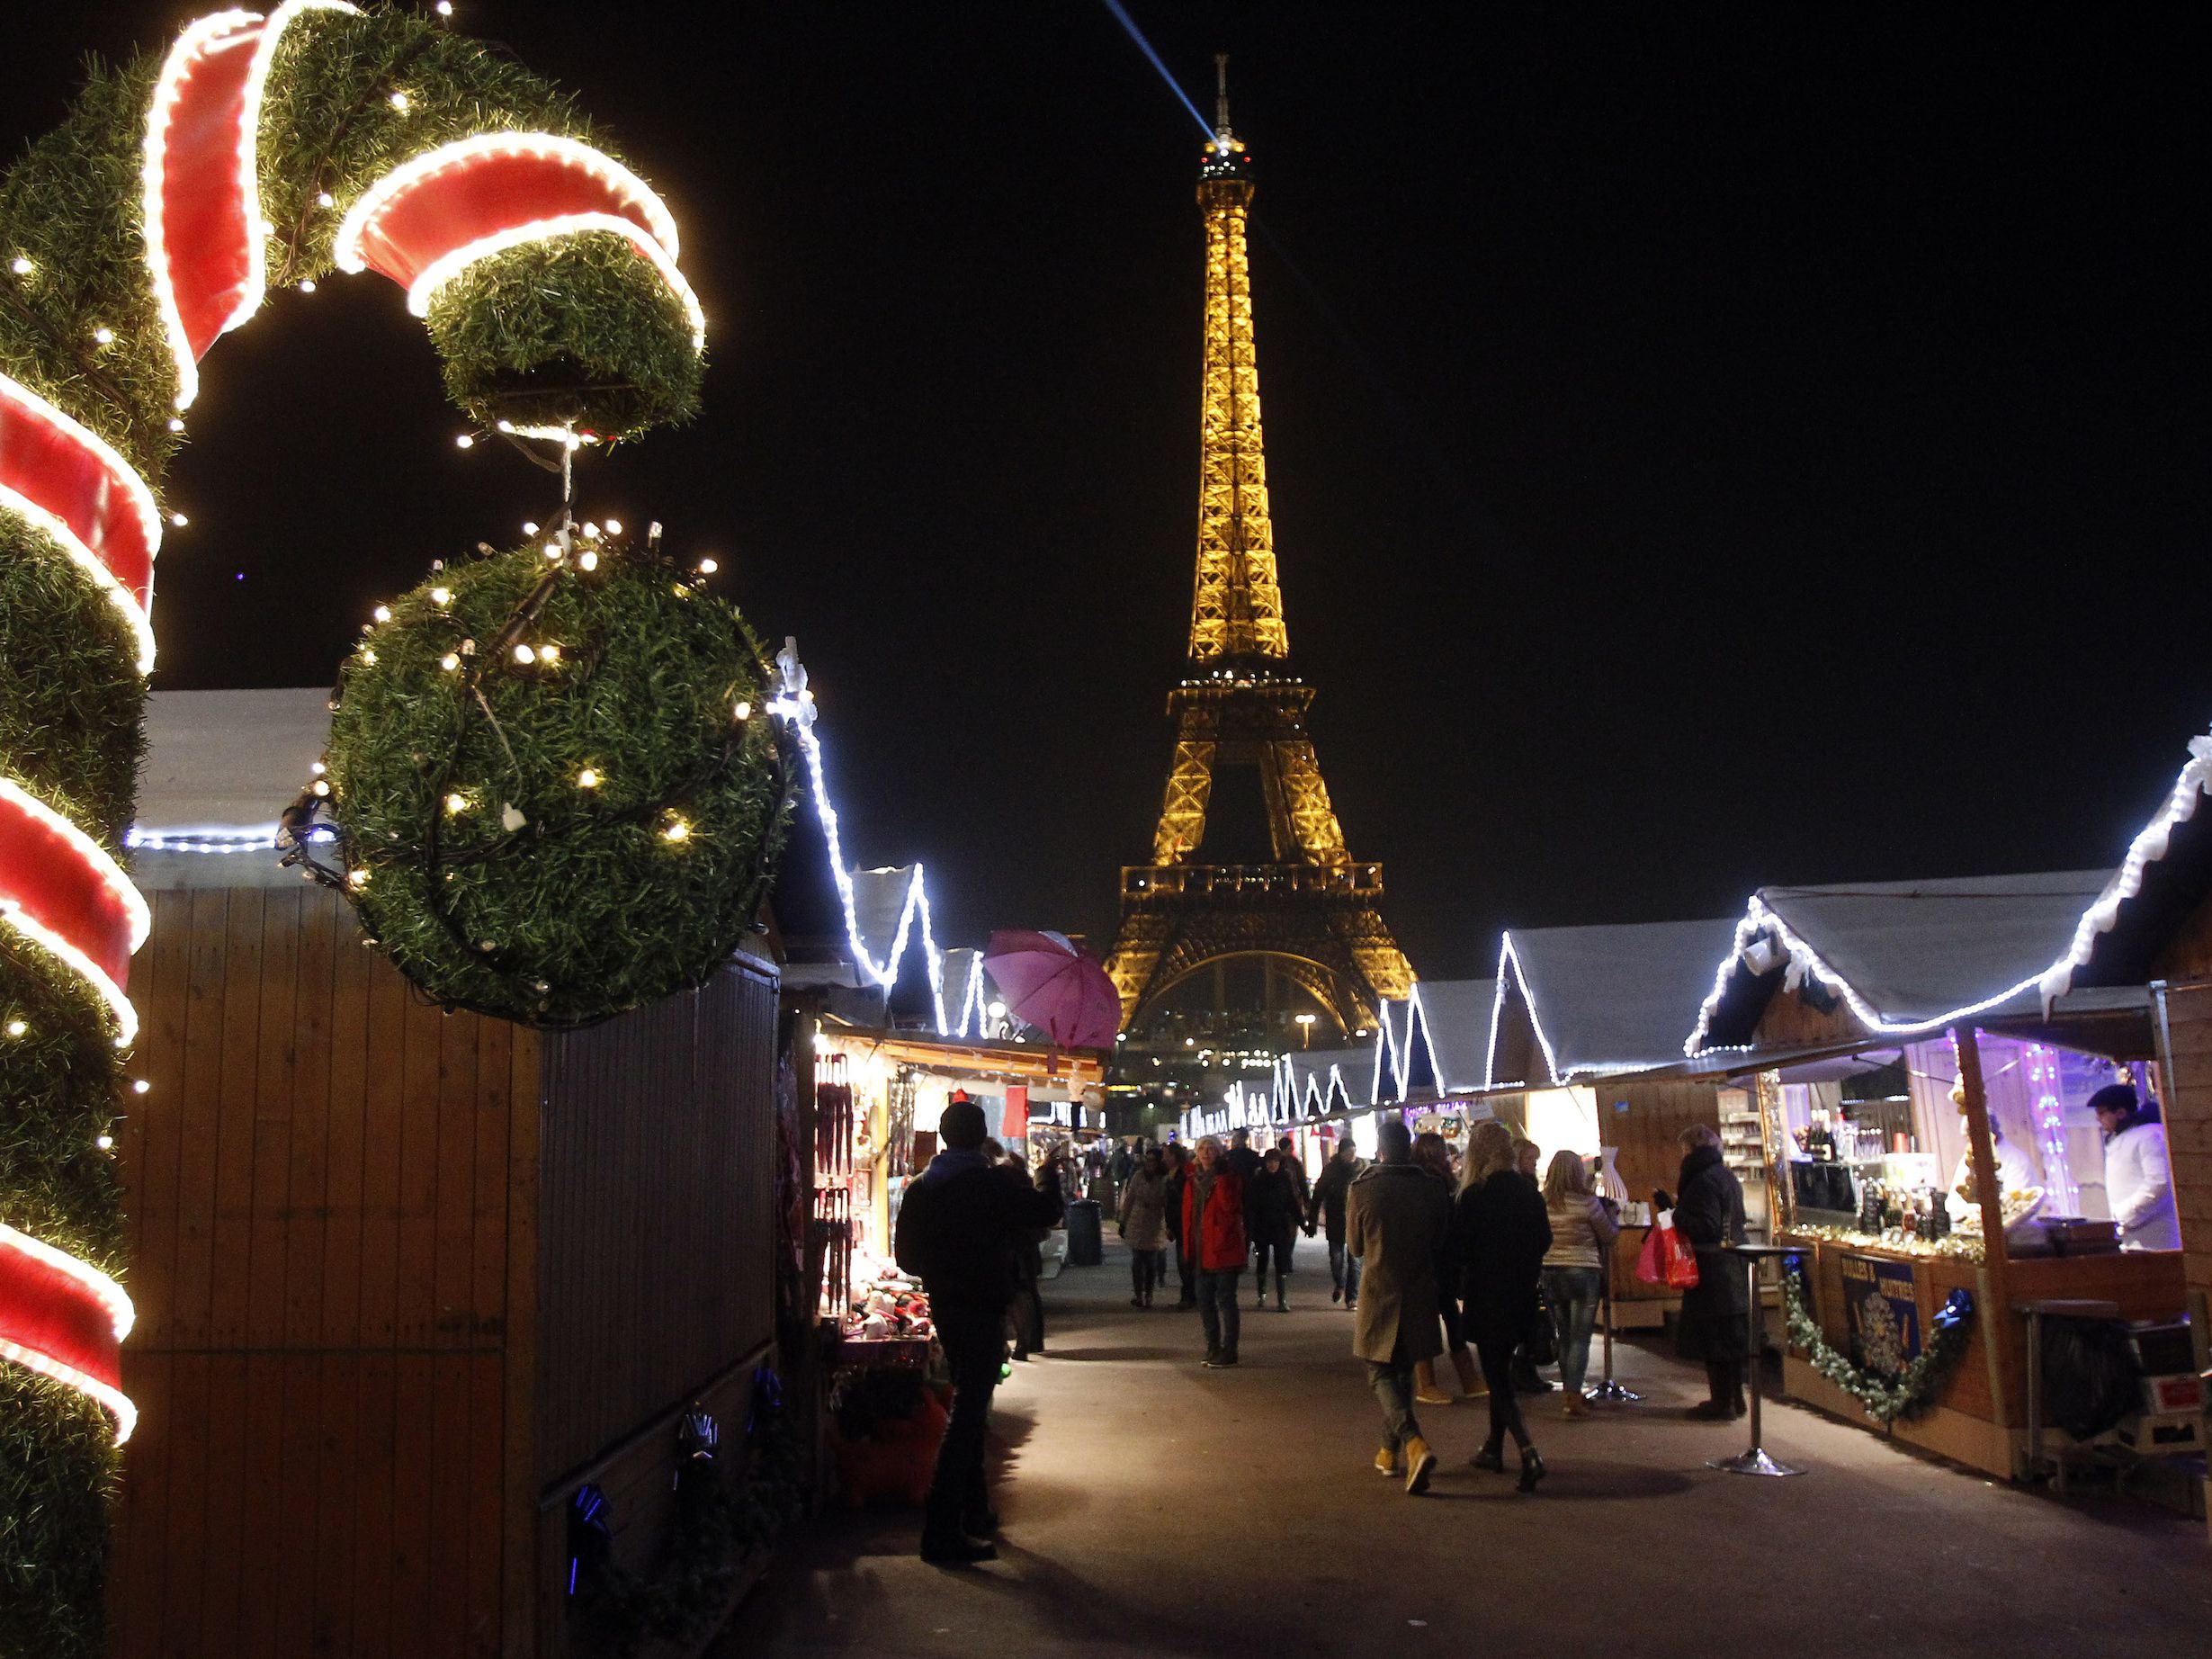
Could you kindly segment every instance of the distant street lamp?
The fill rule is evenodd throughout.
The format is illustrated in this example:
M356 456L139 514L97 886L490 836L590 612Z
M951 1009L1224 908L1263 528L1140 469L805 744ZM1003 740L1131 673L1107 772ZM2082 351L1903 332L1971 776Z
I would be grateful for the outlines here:
M1302 1027L1302 1050L1309 1046L1312 1029L1316 1020L1316 1015L1311 1012L1303 1012L1295 1015L1295 1022Z

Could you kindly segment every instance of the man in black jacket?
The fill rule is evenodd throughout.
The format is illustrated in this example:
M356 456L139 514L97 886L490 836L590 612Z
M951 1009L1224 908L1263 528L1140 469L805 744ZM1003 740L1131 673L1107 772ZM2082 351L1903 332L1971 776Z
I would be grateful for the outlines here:
M1348 1255L1346 1246L1347 1199L1350 1182L1366 1167L1359 1156L1350 1134L1339 1137L1334 1153L1313 1185L1311 1203L1307 1210L1307 1233L1312 1236L1317 1218L1324 1228L1332 1281L1332 1302L1340 1299L1356 1311L1359 1292L1362 1264L1358 1257Z
M985 1439L991 1401L1004 1360L1004 1327L1007 1306L1016 1294L1015 1251L1036 1229L1058 1224L1061 1204L1056 1190L1041 1191L990 1166L980 1149L985 1136L984 1113L972 1100L957 1099L945 1106L938 1133L945 1148L904 1195L896 1229L895 1256L901 1268L922 1277L951 1377L954 1400L926 1504L921 1555L927 1562L963 1565L997 1557L988 1538L999 1520L989 1502L984 1472Z

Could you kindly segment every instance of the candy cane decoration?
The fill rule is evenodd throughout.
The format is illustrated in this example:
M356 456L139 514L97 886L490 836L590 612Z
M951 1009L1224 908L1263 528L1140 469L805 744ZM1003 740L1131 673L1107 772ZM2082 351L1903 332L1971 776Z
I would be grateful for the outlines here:
M164 58L142 131L141 207L145 265L175 375L175 408L189 408L198 391L197 363L218 338L252 318L266 298L268 226L260 196L258 137L272 66L286 31L312 13L357 13L345 0L288 0L267 14L227 9L190 23ZM425 315L441 288L476 263L511 247L597 231L622 236L654 270L681 307L696 349L705 337L700 305L677 269L678 233L664 202L632 173L594 148L555 134L489 132L431 149L400 165L361 193L338 229L336 261L346 271L374 269L407 287L410 309ZM20 382L0 374L0 503L46 534L121 614L142 675L154 662L150 605L162 523L152 488L109 443ZM147 903L94 838L9 776L0 758L0 921L83 980L112 1016L119 1047L133 1040L139 1022L125 991L130 959L149 931ZM115 1416L119 1440L128 1436L136 1412L120 1388L120 1342L130 1325L130 1302L112 1278L51 1246L0 1225L0 1355L83 1392Z

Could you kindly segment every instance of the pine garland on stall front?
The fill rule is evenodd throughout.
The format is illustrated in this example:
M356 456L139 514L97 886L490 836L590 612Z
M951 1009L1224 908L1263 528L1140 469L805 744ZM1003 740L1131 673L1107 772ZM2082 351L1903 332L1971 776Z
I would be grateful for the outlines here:
M1819 1375L1856 1399L1870 1417L1886 1427L1901 1418L1910 1420L1931 1404L1966 1347L1971 1334L1972 1300L1964 1290L1956 1291L1934 1317L1929 1341L1919 1356L1906 1365L1894 1382L1852 1363L1849 1357L1831 1347L1805 1307L1800 1273L1793 1269L1782 1274L1789 1345L1803 1350Z

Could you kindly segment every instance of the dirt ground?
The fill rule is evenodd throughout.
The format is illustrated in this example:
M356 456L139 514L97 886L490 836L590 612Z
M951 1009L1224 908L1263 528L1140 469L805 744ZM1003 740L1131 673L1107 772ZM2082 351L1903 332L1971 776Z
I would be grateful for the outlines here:
M1331 1303L1321 1247L1302 1239L1288 1314L1245 1307L1241 1368L1205 1372L1196 1313L1130 1308L1125 1259L1111 1239L1103 1268L1069 1269L1047 1287L1048 1350L999 1390L995 1422L1001 1560L955 1573L920 1563L915 1514L834 1510L801 1532L744 1606L715 1655L1571 1655L1785 1656L1809 1655L2199 1655L2212 1652L2212 1554L2203 1525L2136 1502L2094 1496L2060 1502L1922 1458L1799 1406L1768 1411L1768 1449L1809 1472L1788 1481L1740 1477L1705 1466L1745 1444L1743 1429L1685 1421L1703 1378L1649 1341L1620 1350L1617 1371L1647 1399L1579 1422L1559 1420L1557 1393L1526 1402L1551 1474L1534 1496L1466 1466L1486 1424L1480 1401L1423 1411L1444 1464L1430 1493L1413 1499L1371 1470L1380 1415L1349 1353L1350 1315Z

